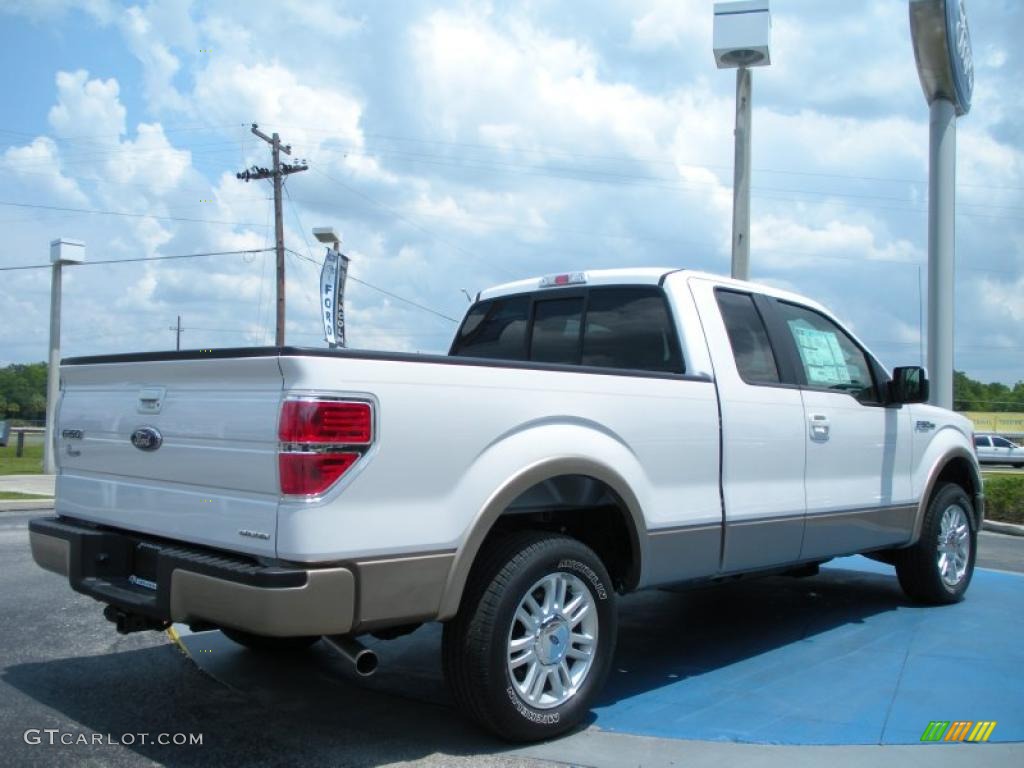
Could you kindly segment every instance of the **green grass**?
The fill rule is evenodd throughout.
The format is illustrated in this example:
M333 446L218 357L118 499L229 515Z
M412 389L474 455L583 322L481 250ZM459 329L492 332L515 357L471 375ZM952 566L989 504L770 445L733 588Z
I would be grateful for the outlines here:
M44 496L42 495L0 491L0 501L7 500L27 500L50 499L51 497Z
M23 474L42 474L43 441L38 437L32 438L26 437L23 457L16 457L16 437L12 435L7 447L0 447L0 475Z
M1007 473L985 473L984 481L986 500L986 518L993 520L1020 524L1024 524L1024 475Z

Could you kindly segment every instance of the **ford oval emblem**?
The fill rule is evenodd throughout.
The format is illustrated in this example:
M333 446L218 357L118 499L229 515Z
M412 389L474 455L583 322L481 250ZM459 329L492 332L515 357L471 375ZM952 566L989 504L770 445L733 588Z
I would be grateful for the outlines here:
M140 450L145 451L154 451L160 448L163 439L161 434L156 428L150 427L142 427L133 432L130 439L133 445Z

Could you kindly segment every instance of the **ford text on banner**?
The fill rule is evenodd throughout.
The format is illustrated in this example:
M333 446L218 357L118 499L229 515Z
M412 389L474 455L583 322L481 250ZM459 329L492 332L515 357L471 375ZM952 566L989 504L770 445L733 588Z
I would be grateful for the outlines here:
M325 339L329 345L335 345L337 341L335 333L335 314L340 303L340 299L337 294L337 285L339 252L328 247L320 277L321 297L321 312L323 319L325 331Z

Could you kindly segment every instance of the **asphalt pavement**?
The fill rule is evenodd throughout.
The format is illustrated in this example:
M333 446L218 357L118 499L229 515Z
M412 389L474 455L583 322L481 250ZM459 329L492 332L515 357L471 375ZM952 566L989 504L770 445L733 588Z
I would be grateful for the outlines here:
M101 604L70 591L65 581L34 566L27 545L26 520L41 512L0 512L0 562L4 563L0 598L0 765L88 764L122 766L149 765L444 765L505 766L563 764L596 766L661 765L850 766L987 766L1024 764L1023 744L876 746L779 746L647 737L610 732L592 724L578 732L546 744L517 748L491 739L466 722L453 709L442 686L411 692L354 682L347 677L342 661L320 646L311 659L279 661L233 651L235 664L248 667L247 677L224 680L209 674L207 660L187 657L161 633L119 636L101 616ZM979 566L1024 572L1024 539L983 533L980 542ZM162 734L202 734L203 745L182 746L142 743L143 732L152 743ZM624 646L650 632L626 616ZM643 602L678 601L678 594L644 592ZM753 620L745 628L740 617L731 629L754 634L763 628ZM785 627L793 619L780 616L782 635L804 627ZM1020 671L1011 669L1008 683L1020 687ZM804 593L815 592L816 579L805 579ZM54 729L58 744L49 746L47 729ZM77 742L60 746L60 738Z

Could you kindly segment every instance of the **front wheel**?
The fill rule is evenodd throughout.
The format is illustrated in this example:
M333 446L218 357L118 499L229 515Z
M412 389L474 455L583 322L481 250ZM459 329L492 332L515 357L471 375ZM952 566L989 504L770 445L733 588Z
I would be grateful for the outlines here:
M916 601L933 604L946 604L961 601L971 580L975 563L977 534L973 521L973 508L968 496L960 486L948 483L938 487L926 511L920 537L915 545L898 553L896 568L900 584L906 594Z
M589 547L568 537L537 532L517 532L501 539L483 551L472 573L458 615L444 627L443 658L446 677L458 705L482 726L511 741L533 741L552 737L567 731L582 720L605 682L614 653L617 631L616 596L603 563Z

